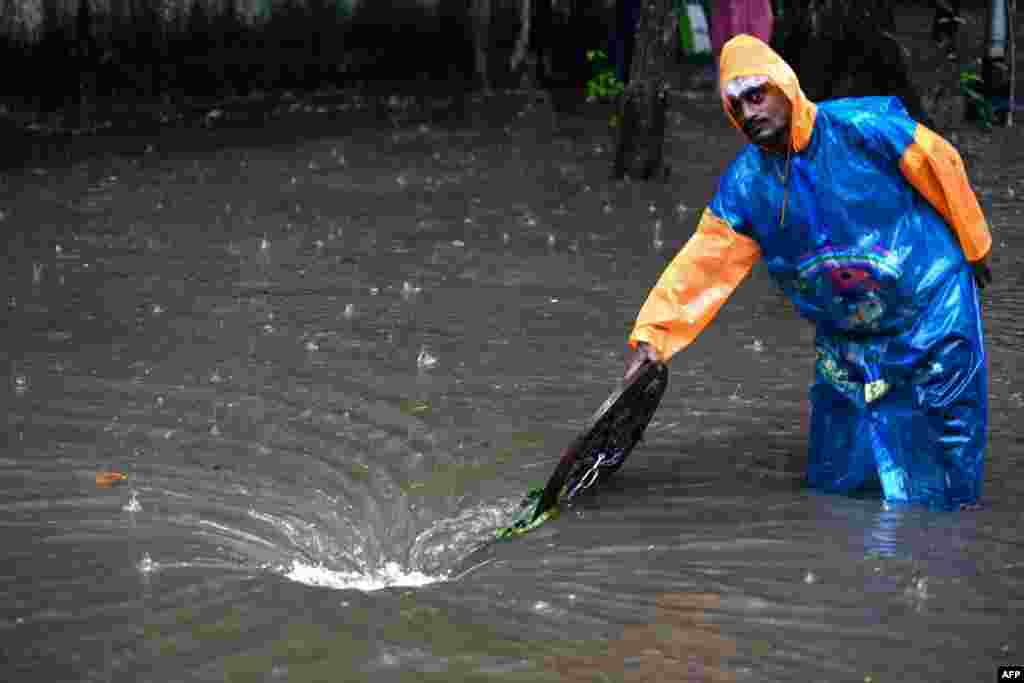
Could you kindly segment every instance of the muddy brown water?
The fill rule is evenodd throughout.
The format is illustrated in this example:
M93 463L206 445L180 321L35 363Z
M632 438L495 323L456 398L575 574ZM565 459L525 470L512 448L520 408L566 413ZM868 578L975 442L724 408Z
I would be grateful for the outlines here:
M738 139L705 95L679 100L668 152L676 173L666 186L609 182L608 133L600 114L553 120L544 106L521 94L478 103L471 125L451 125L399 105L384 126L335 114L311 132L318 111L290 120L302 133L285 142L220 120L212 129L109 138L68 163L53 162L53 150L4 175L0 202L6 257L0 350L5 423L0 478L2 664L5 680L89 681L642 681L991 681L998 663L1021 662L1024 552L1019 531L1024 478L1021 294L1021 141L1008 131L963 139L995 236L996 283L984 294L991 372L991 431L983 511L966 515L886 509L878 499L816 495L802 486L812 334L758 269L701 339L672 362L669 389L643 444L606 488L530 535L474 553L510 517L525 490L544 481L562 448L616 384L627 330L654 279L691 231ZM126 482L98 488L97 472L124 472Z

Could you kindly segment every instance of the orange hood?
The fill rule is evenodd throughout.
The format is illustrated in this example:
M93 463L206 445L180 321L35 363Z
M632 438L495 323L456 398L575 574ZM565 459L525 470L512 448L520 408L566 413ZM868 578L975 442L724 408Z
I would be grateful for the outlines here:
M790 143L794 151L802 151L810 141L816 114L816 105L808 99L801 89L795 72L779 55L760 39L741 33L729 40L722 48L719 66L720 79L719 90L725 112L729 119L736 128L742 130L733 113L725 95L725 84L735 78L745 76L764 76L784 93L792 105Z

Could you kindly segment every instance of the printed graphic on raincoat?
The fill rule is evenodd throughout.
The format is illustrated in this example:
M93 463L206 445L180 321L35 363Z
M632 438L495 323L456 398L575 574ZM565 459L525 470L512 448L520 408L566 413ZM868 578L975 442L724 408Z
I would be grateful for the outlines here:
M722 85L739 76L766 76L792 103L789 150L774 154L749 143L727 169L694 234L662 274L639 313L629 344L648 342L662 361L691 344L760 258L802 315L816 325L816 374L810 393L812 408L807 479L811 487L830 492L850 492L880 484L885 500L948 509L975 503L981 494L987 426L987 371L978 295L970 263L987 257L992 239L958 154L944 139L909 118L898 98L862 98L813 103L806 98L792 69L762 41L742 34L724 46L720 66ZM733 124L739 126L724 95L723 106Z

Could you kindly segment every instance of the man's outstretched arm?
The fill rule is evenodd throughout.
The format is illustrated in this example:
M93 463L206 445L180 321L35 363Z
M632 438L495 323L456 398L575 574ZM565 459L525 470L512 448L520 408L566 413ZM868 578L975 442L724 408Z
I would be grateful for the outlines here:
M676 353L692 343L717 314L723 304L748 274L761 255L760 248L754 240L737 232L725 221L706 209L696 231L664 271L641 309L629 339L632 352L627 359L627 377L647 359L666 361Z

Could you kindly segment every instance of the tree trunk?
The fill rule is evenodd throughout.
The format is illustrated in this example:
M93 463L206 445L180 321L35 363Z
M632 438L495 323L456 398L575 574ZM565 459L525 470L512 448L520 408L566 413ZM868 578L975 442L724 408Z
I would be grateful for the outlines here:
M535 82L544 87L547 83L553 66L552 59L553 13L552 0L532 0L532 22L530 42L535 55L534 76Z
M529 0L520 0L520 21L519 32L513 52L509 62L509 68L511 72L515 73L527 57L527 51L530 46L531 22L533 3Z
M473 34L474 63L476 76L482 89L486 92L490 92L491 86L488 69L488 62L490 27L492 12L492 0L472 0L472 7L471 14Z
M804 0L788 5L784 19L778 27L773 42L777 50L796 72L807 95L814 101L847 96L892 95L900 98L913 118L930 127L934 127L932 117L925 108L919 89L911 79L907 57L897 37L893 34L894 20L891 4L883 0L866 0L862 2L847 2L843 0Z
M667 167L664 162L664 142L667 111L668 89L666 77L674 34L670 0L643 0L638 31L634 43L629 82L619 100L616 151L612 175L616 180L627 176L646 180L667 177Z
M935 0L936 14L933 26L932 38L935 42L935 48L924 66L928 68L925 72L937 75L937 82L924 97L923 105L931 120L933 129L944 134L949 134L963 122L965 117L965 102L960 87L960 75L964 68L963 57L965 53L963 32L959 30L959 24L962 20L959 15L960 0Z

